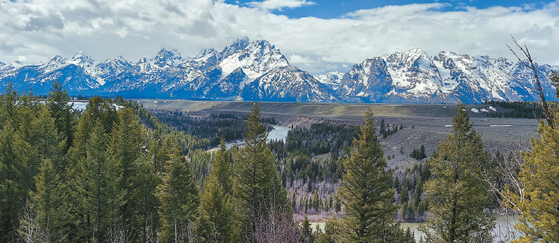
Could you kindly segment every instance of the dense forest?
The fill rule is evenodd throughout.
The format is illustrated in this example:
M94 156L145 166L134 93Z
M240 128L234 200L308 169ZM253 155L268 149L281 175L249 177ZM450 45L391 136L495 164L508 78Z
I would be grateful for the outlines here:
M460 104L456 110L452 130L433 155L426 155L424 145L419 145L409 156L419 161L411 168L388 168L381 141L405 128L401 125L374 121L372 112L367 113L361 126L320 123L292 128L285 140L267 142L267 134L275 120L261 118L257 103L249 114L214 114L207 117L193 117L181 112L146 111L142 106L119 97L111 98L91 97L84 111L72 110L71 98L56 81L45 101L32 93L20 94L9 85L0 98L0 242L415 242L413 231L401 229L399 221L423 221L421 242L493 242L496 212L519 213L520 242L558 241L557 220L559 161L553 151L559 150L559 130L542 122L540 128L541 139L532 141L532 151L490 155L483 146L480 134L473 129L467 113ZM314 214L325 215L325 230L313 230L307 217ZM226 149L225 141L244 139L246 146ZM305 216L301 224L294 219L293 214ZM217 145L216 153L205 150Z

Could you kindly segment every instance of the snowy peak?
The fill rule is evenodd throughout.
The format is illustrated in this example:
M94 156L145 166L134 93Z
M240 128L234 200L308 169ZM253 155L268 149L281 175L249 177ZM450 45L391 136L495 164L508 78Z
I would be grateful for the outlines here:
M247 37L242 37L244 38L238 39L230 45L225 47L220 54L221 57L225 58L237 52L246 48L250 43L249 38Z
M216 50L212 48L213 49L204 49L197 55L193 58L195 61L200 62L210 62L215 63L219 60L221 55Z
M474 56L443 51L432 57L420 49L369 58L351 68L347 73L335 72L314 76L290 64L277 47L265 40L250 41L247 37L237 40L220 51L213 49L204 49L195 57L183 58L178 50L161 49L154 58L141 58L138 62L132 63L121 57L97 63L87 54L79 52L69 59L57 56L45 60L35 65L9 64L0 63L0 86L11 82L22 91L31 88L39 94L47 94L54 80L59 80L72 95L91 95L95 94L112 95L119 94L132 97L197 99L206 100L241 100L319 102L361 102L452 103L461 100L466 103L482 102L483 100L528 101L540 99L534 88L534 78L531 70L520 63L503 58L495 58L487 56ZM559 71L559 66L536 65L545 95L551 100L555 99L555 88L550 84L549 77L551 71Z
M225 77L240 67L246 75L251 79L255 79L261 76L270 70L279 67L284 67L289 65L287 60L280 52L280 51L268 42L264 40L259 40L249 44L243 49L236 52L224 58L218 65L221 69L224 77Z
M403 53L398 52L391 55L386 55L382 57L386 61L390 75L396 88L410 95L420 96L427 98L424 94L431 94L435 92L440 88L442 81L437 67L427 53L419 49L413 49Z
M81 51L77 53L68 61L68 64L73 64L85 70L85 72L91 76L95 76L96 74L95 66L95 62L90 56L86 54L82 51Z
M74 64L89 64L93 65L94 64L94 60L90 56L86 54L82 51L81 51L77 53L71 58L70 62Z
M321 75L316 75L315 78L320 82L328 87L333 90L337 90L344 76L344 73L337 71L332 71L334 72L329 72L325 74Z
M386 95L393 89L392 79L388 70L387 64L383 58L379 57L375 58L367 59L360 64L356 64L344 75L339 87L336 91L336 94L345 100L353 102L381 102L387 99Z
M172 67L173 67L178 65L184 61L179 51L175 49L172 50L168 50L164 48L162 48L155 57L155 58L152 59L154 64L155 65L162 68L167 66Z
M58 55L55 56L41 62L40 65L39 65L43 72L47 73L50 72L54 71L63 67L66 65L68 60Z
M97 80L101 85L105 84L106 80L119 75L124 72L132 69L133 65L123 57L120 56L115 59L108 59L103 62L96 65L96 72L95 72Z

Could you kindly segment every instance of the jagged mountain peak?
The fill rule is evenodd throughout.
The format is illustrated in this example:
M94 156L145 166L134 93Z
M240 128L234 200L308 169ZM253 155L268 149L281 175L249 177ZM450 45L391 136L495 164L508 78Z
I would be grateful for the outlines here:
M207 57L207 56L214 55L218 54L217 50L214 49L214 48L211 48L207 49L203 49L193 58L196 59L203 59Z
M143 57L139 59L137 63L138 64L147 63L150 61L145 57Z
M338 89L341 82L345 74L341 72L337 71L333 71L322 75L315 75L315 78L320 82L328 87L334 91Z
M420 65L427 66L431 65L432 61L431 57L424 51L420 49L412 49L406 52L398 52L388 55L381 56L386 61L388 65L393 66L399 66L403 68L410 68L414 65Z
M45 60L41 61L41 64L45 65L52 64L62 64L66 63L67 59L60 56L60 55L56 55L52 57Z
M222 58L225 58L237 52L246 48L250 43L250 42L249 38L245 36L245 37L238 39L235 41L230 45L225 47L220 54Z
M279 55L281 55L281 53L279 49L278 49L273 45L267 41L262 39L261 39L250 43L250 44L243 50L252 52L255 56L274 55L274 54Z
M176 49L168 50L164 48L162 48L158 53L153 60L154 64L160 67L171 66L176 66L183 62L184 61L182 57L180 52Z
M255 79L267 72L277 67L282 67L289 66L287 59L282 55L280 51L268 42L264 40L258 40L250 43L241 50L239 50L228 56L224 56L220 63L218 64L223 73L223 77L227 76L238 68L242 68L244 73L251 79Z
M85 52L81 51L77 52L72 58L72 60L92 60L91 56L86 54Z
M77 53L67 62L70 64L74 64L86 69L89 69L93 67L95 62L92 57L86 54L82 51L81 51Z
M87 54L79 52L69 59L56 55L37 64L25 66L17 63L7 64L0 63L0 85L9 82L19 82L18 87L25 89L31 87L38 92L48 91L53 80L64 80L63 85L73 94L116 94L120 92L133 97L223 100L307 101L320 102L328 101L357 102L455 102L459 100L470 103L493 99L504 100L537 100L538 97L533 88L534 79L530 69L517 62L513 62L505 58L496 58L488 56L475 56L443 51L432 57L420 48L366 59L362 62L354 65L347 73L334 72L314 76L290 64L280 50L266 40L260 39L252 42L246 37L235 41L220 51L206 48L193 58L183 58L178 50L170 50L163 48L152 59L144 58L133 64L120 56L94 65L94 60ZM549 72L559 70L557 66L537 65L538 73L547 97L554 99L556 91L549 82Z

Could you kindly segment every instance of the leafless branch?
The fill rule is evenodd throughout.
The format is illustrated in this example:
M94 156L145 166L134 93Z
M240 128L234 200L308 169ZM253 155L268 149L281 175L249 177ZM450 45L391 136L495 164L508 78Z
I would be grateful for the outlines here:
M541 100L544 113L548 126L553 127L553 122L551 118L551 113L547 104L541 85L534 62L534 59L532 58L528 48L526 45L522 46L517 42L513 36L511 36L515 44L525 56L527 60L526 61L521 59L511 47L507 44L508 48L523 65L532 70L535 79L535 83L536 87L535 88Z

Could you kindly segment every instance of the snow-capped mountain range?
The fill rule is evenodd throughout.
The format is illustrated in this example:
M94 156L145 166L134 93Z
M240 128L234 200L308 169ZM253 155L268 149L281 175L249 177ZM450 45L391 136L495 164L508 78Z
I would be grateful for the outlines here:
M58 55L34 65L23 65L17 62L9 64L0 63L0 85L5 86L11 82L18 91L25 92L31 88L35 94L48 94L55 80L59 80L71 95L119 95L130 98L165 98L199 100L270 101L303 102L379 102L402 103L453 103L460 100L465 103L480 102L484 100L526 101L539 100L534 88L534 80L531 70L521 64L503 58L463 55L444 51L433 57L419 49L371 58L353 66L347 73L335 72L314 76L290 64L277 48L264 39L250 42L247 37L236 41L222 50L204 49L195 57L184 57L176 50L161 49L155 57L150 59L144 58L135 63L120 57L98 63L81 51L69 60ZM538 65L538 72L546 98L555 100L555 89L549 81L551 71L559 71L559 66Z

